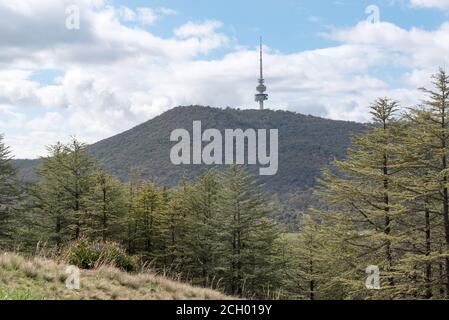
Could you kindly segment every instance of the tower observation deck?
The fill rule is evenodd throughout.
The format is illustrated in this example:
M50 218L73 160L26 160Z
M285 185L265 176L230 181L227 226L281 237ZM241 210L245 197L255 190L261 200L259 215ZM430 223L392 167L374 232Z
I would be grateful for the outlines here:
M259 84L256 88L257 92L258 92L255 96L255 102L259 102L259 106L260 110L264 110L264 101L268 100L268 94L265 93L267 89L265 85L265 81L263 75L263 54L262 37L260 40L260 76L259 81L258 79Z

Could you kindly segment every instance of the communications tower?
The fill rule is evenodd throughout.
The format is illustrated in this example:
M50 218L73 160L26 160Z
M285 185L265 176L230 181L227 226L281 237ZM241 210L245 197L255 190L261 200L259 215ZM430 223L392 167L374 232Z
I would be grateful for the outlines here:
M265 85L265 81L263 75L263 53L262 36L260 39L260 76L259 81L258 79L259 84L256 88L257 92L258 92L255 96L255 101L260 103L259 104L260 110L264 110L264 101L268 100L268 94L265 93L267 89Z

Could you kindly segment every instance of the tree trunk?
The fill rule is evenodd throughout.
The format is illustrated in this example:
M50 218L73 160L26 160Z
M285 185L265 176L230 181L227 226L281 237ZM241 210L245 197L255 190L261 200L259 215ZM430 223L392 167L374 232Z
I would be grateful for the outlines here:
M384 189L385 221L385 225L384 232L388 239L385 241L385 250L386 258L388 265L388 269L389 273L392 270L393 262L391 244L389 237L391 233L391 220L390 216L389 193L389 189L388 166L388 158L387 154L384 154L383 172L384 176ZM390 286L394 286L394 279L391 275L388 279Z
M61 231L61 219L59 214L58 213L56 220L55 230L56 236L56 241L58 252L59 252L62 246Z
M309 297L311 301L314 301L315 299L315 283L313 279L311 279L309 283L309 291L310 289ZM314 266L312 257L309 261L309 268L310 276L313 277L314 271Z
M449 193L447 185L448 181L447 175L445 172L443 179L443 208L444 230L445 236L446 254L449 250ZM445 278L446 298L449 298L449 257L445 257L444 262L445 260ZM444 171L447 170L446 141L446 136L443 132L442 143L442 149L443 153L442 162L442 168ZM442 113L442 129L444 130L446 129L445 112L445 108L443 100Z
M75 234L75 240L81 239L80 238L80 231L81 225L79 213L80 209L80 203L79 199L80 197L78 193L76 193L75 196L75 217L76 221Z
M426 251L425 253L427 257L429 257L431 253L431 228L430 215L430 211L427 205L428 203L428 199L426 199L425 222L425 234ZM431 263L427 261L426 263L425 270L425 287L426 289L425 294L425 298L427 299L431 299L432 297L432 267Z
M106 242L107 234L106 236L107 230L107 206L106 208L107 193L106 188L103 188L103 211L102 228L103 228L102 232L102 236L103 242Z

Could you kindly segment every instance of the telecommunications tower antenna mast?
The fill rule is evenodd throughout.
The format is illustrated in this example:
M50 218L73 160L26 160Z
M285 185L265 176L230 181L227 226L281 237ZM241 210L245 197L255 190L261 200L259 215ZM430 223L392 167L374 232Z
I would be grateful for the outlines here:
M260 103L259 104L260 110L264 110L264 101L268 100L268 94L265 94L265 93L267 89L265 85L265 81L263 75L263 53L262 36L260 39L260 76L259 81L258 79L259 84L256 88L257 92L258 92L255 96L255 101Z

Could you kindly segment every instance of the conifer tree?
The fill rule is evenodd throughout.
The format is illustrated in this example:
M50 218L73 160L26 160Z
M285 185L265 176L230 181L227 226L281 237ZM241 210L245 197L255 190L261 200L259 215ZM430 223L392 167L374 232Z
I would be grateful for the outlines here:
M40 218L35 223L42 229L46 239L41 240L50 240L50 242L55 244L59 250L67 240L70 239L69 228L72 217L68 209L68 200L67 193L63 186L63 182L59 175L63 169L61 163L66 162L67 151L61 143L48 147L49 156L42 159L42 165L35 171L41 180L29 190L34 197L34 207Z
M279 230L276 224L269 217L271 205L252 179L247 176L242 168L232 166L225 174L219 200L219 214L218 223L223 227L219 230L221 243L220 254L221 258L220 265L220 275L226 285L225 291L233 295L244 296L266 297L269 293L277 290L279 284L278 273L275 263L276 259L275 244L279 236Z
M424 207L425 219L424 231L426 236L424 249L425 259L425 268L426 296L431 298L432 292L431 288L433 280L432 264L436 263L435 259L440 258L444 267L443 274L443 279L438 279L445 289L445 297L449 299L449 258L447 254L449 250L449 178L448 174L449 162L449 75L441 68L438 73L432 76L432 83L435 90L421 89L428 97L424 102L423 106L411 109L408 118L410 122L410 138L408 142L408 149L413 148L419 157L420 171L416 170L415 174L421 172L421 183L412 190L421 196L421 207ZM441 250L436 243L444 243L444 247L440 254L434 253ZM435 229L439 225L443 227L439 230ZM437 238L441 237L441 241Z
M322 299L325 295L321 292L321 288L329 281L326 278L327 267L329 266L329 258L325 252L325 248L330 244L326 242L326 236L318 222L314 221L309 215L303 215L299 233L292 235L295 238L291 241L290 258L286 267L286 277L283 279L291 298L299 299L314 300Z
M187 202L188 213L184 215L185 219L185 238L181 245L185 254L183 264L188 270L188 274L195 279L201 279L197 283L204 286L211 286L216 278L216 271L217 265L219 240L217 236L221 227L217 225L218 209L218 195L220 191L220 187L217 173L213 171L207 171L204 175L198 178L188 189L189 192Z
M405 214L399 217L397 221L397 227L402 239L401 245L398 249L401 255L397 266L402 278L396 289L396 296L403 297L424 298L429 299L433 297L433 288L435 284L433 265L438 257L435 244L435 224L438 219L432 194L436 191L432 181L432 153L427 141L423 136L422 127L418 124L424 120L425 116L421 108L410 108L408 112L404 114L403 121L405 134L399 137L400 143L399 149L403 164L402 169L395 179L401 196L405 201Z
M91 191L93 183L93 175L97 168L98 164L86 151L87 145L80 143L77 139L73 138L65 147L68 156L65 162L61 162L63 177L65 180L64 188L68 193L71 207L74 217L75 232L74 237L75 239L79 239L83 228L88 210L86 201Z
M126 229L123 235L123 242L127 249L128 253L135 254L137 249L137 226L138 222L136 210L137 206L136 202L137 200L137 193L140 187L143 183L141 178L140 171L136 168L131 168L129 175L131 179L124 185L125 191L125 215L122 222Z
M165 242L165 264L168 268L173 269L182 273L186 268L185 263L186 249L185 251L186 239L189 235L187 233L189 229L187 226L187 217L190 211L190 206L187 204L190 202L189 197L190 194L185 182L181 187L168 194L167 190L164 191L164 198L166 198L167 204L166 210L163 211L162 220L163 231Z
M0 247L4 246L9 243L13 235L13 231L16 226L15 223L17 220L20 199L19 198L21 192L19 188L19 184L16 178L17 171L13 166L11 162L11 150L4 144L2 135L0 135Z
M395 286L397 255L394 248L400 241L400 235L397 231L397 221L405 212L404 201L397 187L397 177L401 171L404 164L398 149L398 138L401 128L394 117L394 113L398 106L397 102L384 98L375 101L371 107L371 112L374 122L369 132L353 139L353 147L349 149L347 159L333 161L334 168L324 170L318 194L333 208L321 215L327 224L331 223L335 226L336 236L342 238L345 248L340 248L344 255L364 257L355 260L353 265L348 264L348 271L346 275L346 285L355 292L360 292L364 285L363 279L366 267L370 265L376 265L381 268L386 279L383 292L392 299L392 290Z
M49 152L49 156L42 158L42 163L36 172L40 178L40 180L33 193L36 201L36 206L43 216L44 226L53 230L49 233L50 238L54 240L58 247L65 243L68 239L79 239L84 230L87 234L91 231L86 224L88 220L89 206L88 198L93 187L93 174L96 169L96 161L86 153L86 146L73 138L72 141L66 145L59 143L48 148Z
M163 234L161 228L162 213L165 205L163 201L164 199L161 190L151 182L146 182L138 188L135 204L135 216L137 220L137 231L136 236L137 246L144 259L148 260L161 259L161 248L163 241Z
M93 185L91 192L88 198L88 208L90 216L90 220L89 224L91 231L91 235L93 238L100 239L104 242L108 240L115 240L119 239L123 229L120 224L122 223L126 212L126 205L123 185L115 178L102 170L97 171L99 172L94 173L92 181Z

